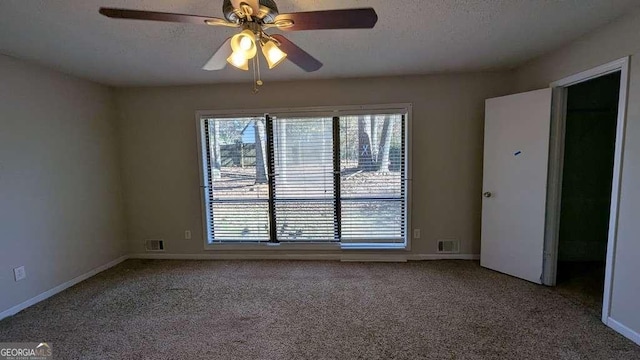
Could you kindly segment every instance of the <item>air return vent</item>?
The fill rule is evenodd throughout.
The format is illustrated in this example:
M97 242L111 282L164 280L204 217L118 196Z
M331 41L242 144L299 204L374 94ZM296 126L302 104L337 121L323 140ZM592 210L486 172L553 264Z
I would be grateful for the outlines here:
M459 242L459 240L438 240L438 253L459 253L460 249Z
M164 250L164 242L163 240L153 239L149 239L145 241L145 245L146 251L153 252L163 252Z

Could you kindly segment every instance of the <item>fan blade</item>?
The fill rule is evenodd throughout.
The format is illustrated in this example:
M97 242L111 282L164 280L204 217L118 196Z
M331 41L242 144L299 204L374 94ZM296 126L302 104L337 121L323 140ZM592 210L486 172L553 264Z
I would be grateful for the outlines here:
M253 16L257 16L259 13L260 8L259 1L260 0L231 0L232 6L236 9L241 9L242 2L248 5L253 10L252 14L249 15Z
M275 20L276 25L280 21L293 21L293 26L284 26L279 29L286 31L310 30L329 29L342 29L373 28L377 22L378 16L373 8L361 8L357 9L350 9L322 11L302 12L278 15Z
M238 25L219 18L184 14L169 13L134 10L110 8L100 8L99 13L110 18L143 20L185 23L207 25L217 25L237 27Z
M221 70L225 67L227 63L227 59L232 53L232 49L230 45L231 40L231 36L218 48L214 54L203 67L203 70L211 71L216 70Z
M272 36L272 38L276 39L280 44L279 48L287 54L287 59L294 63L299 67L308 72L313 72L319 70L323 65L322 63L283 36L284 35L277 34Z

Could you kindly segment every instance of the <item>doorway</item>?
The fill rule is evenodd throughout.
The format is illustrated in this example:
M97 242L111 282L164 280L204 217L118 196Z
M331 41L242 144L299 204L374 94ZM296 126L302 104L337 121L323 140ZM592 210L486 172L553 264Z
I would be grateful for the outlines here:
M596 311L601 308L601 320L606 324L610 323L610 306L615 258L623 156L629 74L629 56L551 83L553 91L552 123L550 137L549 171L546 210L543 283L549 286L561 285L557 291L563 291Z
M485 103L485 138L483 164L481 266L539 284L554 286L560 281L560 291L567 289L596 311L601 300L601 321L615 329L616 323L609 317L615 261L629 73L629 56L551 83L549 88L489 99ZM603 114L609 121L595 123Z
M567 87L561 193L556 284L558 292L586 306L596 312L601 312L604 288L606 256L608 239L615 152L621 73L619 71Z

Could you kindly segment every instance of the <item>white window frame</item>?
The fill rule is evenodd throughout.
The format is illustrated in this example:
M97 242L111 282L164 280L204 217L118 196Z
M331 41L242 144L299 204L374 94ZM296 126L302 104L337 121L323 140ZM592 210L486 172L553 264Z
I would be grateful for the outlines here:
M243 251L272 250L289 251L300 250L315 251L348 250L411 250L412 230L411 224L412 178L412 103L398 103L393 104L338 106L304 107L260 109L226 110L200 110L195 113L196 126L197 152L199 167L201 210L204 250L227 251ZM405 211L405 242L397 244L362 243L346 244L337 243L315 244L277 243L255 243L247 244L209 243L207 227L207 205L206 187L210 185L206 183L206 159L203 153L202 132L202 118L216 118L261 117L267 114L277 117L306 116L330 116L369 115L374 113L379 114L389 113L400 114L405 114L405 174L406 178Z

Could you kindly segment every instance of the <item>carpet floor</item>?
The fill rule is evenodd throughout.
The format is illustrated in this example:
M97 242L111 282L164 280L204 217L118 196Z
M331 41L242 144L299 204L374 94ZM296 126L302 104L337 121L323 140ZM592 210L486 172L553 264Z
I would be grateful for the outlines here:
M403 264L275 261L185 261L129 260L0 322L0 341L52 341L55 359L546 359L640 359L640 347L604 326L593 311L553 290L481 268L477 262L465 261L412 262Z
M557 283L553 289L565 297L572 299L589 308L599 315L602 311L602 306L604 289L605 267L605 262L558 262Z

